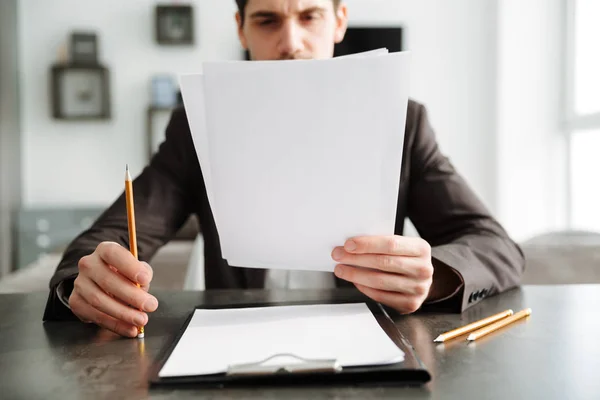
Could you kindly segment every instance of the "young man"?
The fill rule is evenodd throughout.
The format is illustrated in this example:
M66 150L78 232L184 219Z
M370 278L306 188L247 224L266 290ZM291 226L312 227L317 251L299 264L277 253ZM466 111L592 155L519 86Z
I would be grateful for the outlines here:
M329 287L353 285L366 295L403 313L412 313L425 304L459 312L485 297L517 285L524 268L524 260L521 251L489 213L448 161L440 152L423 106L411 101L408 108L403 153L403 162L397 207L396 236L353 237L332 250L332 258L338 263L333 274L298 272L286 277L286 282L295 282L294 287ZM157 310L158 302L147 290L152 279L152 268L146 263L135 259L129 252L125 201L122 195L93 225L70 244L50 283L50 294L44 319L76 318L102 326L124 336L136 336L136 326L147 324L149 312ZM149 260L158 248L172 238L191 213L198 215L205 242L205 275L207 289L286 286L275 271L230 266L222 259L218 237L184 110L180 109L173 113L164 142L149 164L135 181L138 248L140 260ZM332 57L335 44L343 39L347 24L347 8L337 0L237 0L239 11L236 16L240 41L255 60L318 58ZM406 216L411 219L422 237L418 238L401 237ZM141 289L131 283L140 283Z

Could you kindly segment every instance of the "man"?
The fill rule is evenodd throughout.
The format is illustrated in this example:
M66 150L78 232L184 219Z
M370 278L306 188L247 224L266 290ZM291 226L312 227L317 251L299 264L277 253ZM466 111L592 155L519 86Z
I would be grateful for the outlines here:
M332 250L332 257L338 263L333 274L302 272L287 278L302 283L303 287L354 286L366 295L402 313L411 313L425 305L459 312L485 297L517 285L524 268L524 260L521 251L489 213L440 152L423 106L411 101L408 107L403 152L403 162L397 207L396 236L354 237ZM136 336L136 327L148 323L148 313L156 310L159 302L147 292L152 278L152 268L146 263L135 259L129 252L125 201L122 195L93 225L70 244L50 283L50 294L44 319L76 318L94 323L124 336ZM138 247L140 260L149 260L158 248L172 238L191 213L198 215L205 242L205 277L207 289L232 288L261 288L281 284L276 271L229 266L222 258L218 237L184 110L174 111L167 129L166 138L149 164L135 181ZM343 39L347 24L347 7L338 0L237 0L238 10L236 17L240 41L255 60L316 58L331 58L336 43ZM405 217L410 217L422 238L401 237Z

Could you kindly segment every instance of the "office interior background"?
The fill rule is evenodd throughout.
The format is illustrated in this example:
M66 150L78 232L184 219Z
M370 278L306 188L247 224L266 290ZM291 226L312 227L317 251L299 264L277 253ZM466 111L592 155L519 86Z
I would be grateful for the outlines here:
M351 33L345 51L382 43L412 52L411 97L425 104L442 150L516 241L522 246L528 259L527 283L568 283L600 281L600 195L598 153L600 146L600 55L597 44L600 34L600 2L591 0L347 0ZM124 167L127 163L135 176L141 172L162 139L171 109L178 104L177 75L200 72L201 62L211 60L241 60L246 57L238 42L234 17L236 9L234 0L195 0L171 2L101 0L1 0L0 15L0 292L44 290L65 246L123 191ZM189 282L189 269L202 262L201 235L192 219L175 239L160 251L152 262L156 275L154 287L171 288L197 287ZM84 60L85 68L73 68L72 53L79 48L82 58L96 40L96 59ZM172 7L187 5L186 12Z

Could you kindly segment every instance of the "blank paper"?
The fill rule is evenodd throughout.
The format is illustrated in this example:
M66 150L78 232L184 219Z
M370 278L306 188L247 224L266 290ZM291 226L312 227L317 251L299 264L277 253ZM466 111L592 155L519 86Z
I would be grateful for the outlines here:
M230 365L256 363L276 354L292 354L306 359L337 360L342 367L391 364L402 361L405 355L384 332L365 303L334 304L209 310L196 309L186 330L159 373L159 377L189 376L225 373Z
M327 60L312 60L245 62L208 62L203 64L203 75L191 75L181 79L183 98L219 235L223 257L233 266L303 270L333 271L335 264L330 252L351 237L359 235L390 235L394 233L409 87L408 54L376 52Z

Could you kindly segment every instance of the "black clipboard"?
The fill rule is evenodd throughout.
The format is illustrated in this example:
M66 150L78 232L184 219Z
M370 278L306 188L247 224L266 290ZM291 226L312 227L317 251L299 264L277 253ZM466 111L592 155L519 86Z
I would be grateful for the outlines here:
M159 377L159 373L184 333L193 316L192 311L172 341L165 345L151 369L149 383L153 386L231 387L272 386L292 385L301 383L305 384L331 385L336 384L360 386L366 385L405 386L419 386L431 381L431 375L417 355L413 347L397 328L383 306L373 301L364 301L382 328L390 338L405 354L404 360L398 363L386 365L347 367L338 367L335 360L305 360L307 367L296 369L283 366L275 369L262 367L262 363L272 358L257 361L257 363L234 366L228 373L193 376L169 377ZM321 304L324 302L302 301L256 303L198 306L194 309L218 309ZM331 301L326 304L348 303L351 301Z

